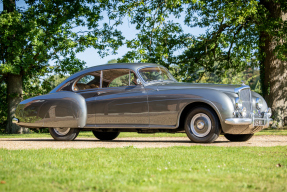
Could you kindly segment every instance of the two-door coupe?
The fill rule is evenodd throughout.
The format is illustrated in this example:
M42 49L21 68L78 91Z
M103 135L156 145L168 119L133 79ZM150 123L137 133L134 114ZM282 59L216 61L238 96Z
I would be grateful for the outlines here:
M155 64L134 63L136 64L107 64L89 68L72 75L54 89L48 94L28 99L21 102L16 109L16 116L14 120L18 125L31 128L49 128L50 135L56 140L74 140L80 131L91 131L99 140L111 140L116 138L120 132L131 132L146 133L167 132L172 133L185 132L192 142L214 142L221 133L230 141L246 141L252 137L254 133L268 127L271 122L271 109L267 107L265 100L258 94L251 91L249 86L243 85L230 85L183 83L178 83L165 67Z

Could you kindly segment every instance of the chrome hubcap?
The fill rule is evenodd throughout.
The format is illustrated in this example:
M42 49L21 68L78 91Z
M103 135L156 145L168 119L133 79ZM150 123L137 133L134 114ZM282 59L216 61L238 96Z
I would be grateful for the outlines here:
M192 117L190 124L190 128L193 134L198 137L204 137L210 133L211 127L211 121L209 117L205 114L203 113L199 113Z
M63 136L67 134L70 130L70 128L54 128L54 131L59 135Z
M197 126L199 129L205 128L204 127L205 123L203 121L198 121Z

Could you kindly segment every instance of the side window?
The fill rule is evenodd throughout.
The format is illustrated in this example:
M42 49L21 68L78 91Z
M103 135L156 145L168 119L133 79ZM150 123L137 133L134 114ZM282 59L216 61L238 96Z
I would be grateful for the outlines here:
M109 87L115 87L128 86L129 84L129 74L125 74L127 75L120 76L116 78L110 82Z
M74 88L75 91L88 89L99 88L100 86L100 77L101 71L96 71L87 74L80 78L75 85Z
M80 83L87 84L93 80L95 79L95 77L91 75L87 75L83 77L77 82Z
M144 80L144 81L148 82L153 81L162 80L162 75L160 69L157 67L150 67L146 68L140 69L140 73L142 77Z
M131 74L129 69L111 69L109 70L103 70L103 82L102 86L103 88L108 87L119 87L123 86L136 85L136 76L131 70ZM129 84L129 79L131 79L131 81ZM128 77L131 75L131 78Z

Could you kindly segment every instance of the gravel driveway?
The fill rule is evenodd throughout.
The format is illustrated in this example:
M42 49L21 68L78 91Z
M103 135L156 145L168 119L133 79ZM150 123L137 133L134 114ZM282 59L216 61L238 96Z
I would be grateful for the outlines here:
M269 135L267 136L255 136L246 142L230 142L222 136L217 139L214 143L208 144L201 144L191 143L189 139L184 137L140 137L118 138L113 141L100 141L95 138L78 138L74 141L55 141L51 138L0 138L0 148L11 149L9 150L22 149L29 149L52 148L95 148L102 147L111 148L133 146L139 148L143 148L147 147L154 148L166 147L177 146L193 146L197 145L214 146L234 147L243 146L257 146L261 147L280 146L287 146L287 136L275 136Z

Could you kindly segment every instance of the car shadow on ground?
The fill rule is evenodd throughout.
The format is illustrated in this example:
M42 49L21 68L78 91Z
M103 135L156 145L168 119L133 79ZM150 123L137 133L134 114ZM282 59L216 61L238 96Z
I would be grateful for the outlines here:
M106 143L193 143L192 141L186 140L168 139L170 140L160 140L154 139L156 140L143 139L145 138L138 140L132 139L130 140L125 138L123 139L119 139L107 141L103 141L95 139L90 139L80 138L73 141L57 141L51 138L52 139L46 138L30 138L24 139L20 138L22 139L1 139L1 141L7 141L11 142L15 141L16 143L17 141L24 142L22 141L33 142L77 142L75 143L82 142L87 142ZM197 143L200 144L208 144L223 143L227 143L231 142L227 140L225 141L215 141L212 143ZM196 144L195 142L194 144Z

